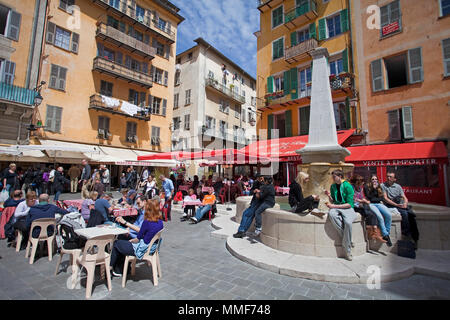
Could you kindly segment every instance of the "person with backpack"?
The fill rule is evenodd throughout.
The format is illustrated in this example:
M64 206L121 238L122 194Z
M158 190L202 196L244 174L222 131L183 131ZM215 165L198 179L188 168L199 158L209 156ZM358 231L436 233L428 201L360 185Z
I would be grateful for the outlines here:
M42 180L39 192L39 194L46 193L48 194L49 192L48 188L49 182L49 170L48 168L44 168L42 175Z

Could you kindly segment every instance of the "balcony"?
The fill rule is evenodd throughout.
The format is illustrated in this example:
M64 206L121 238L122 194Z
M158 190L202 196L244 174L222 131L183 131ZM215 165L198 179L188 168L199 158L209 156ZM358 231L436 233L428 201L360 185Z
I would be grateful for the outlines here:
M245 103L245 99L242 95L237 94L216 80L212 78L206 78L205 81L205 86L206 88L210 88L216 92L218 92L228 98L230 98L236 102L240 104L244 104Z
M167 41L171 44L175 42L176 38L175 31L174 33L169 25L160 25L153 15L151 18L150 10L145 10L145 15L137 15L135 8L129 6L126 0L91 0L96 4L119 17L124 19L133 25L138 25L145 29L145 31L149 31L153 33L157 38L162 38Z
M31 107L34 107L34 100L36 95L36 91L13 85L8 84L0 81L0 101L10 103L18 104Z
M304 1L300 1L303 3L301 5L286 11L284 24L286 28L290 29L294 29L316 19L318 15L317 10L317 5L315 0L308 0Z
M257 0L257 7L260 12L266 12L274 8L283 2L283 0Z
M146 121L150 121L151 118L150 114L143 114L139 112L134 115L131 115L122 111L119 107L124 101L118 99L106 97L105 98L109 99L113 99L119 103L115 106L108 105L108 102L105 101L104 96L98 93L93 94L95 95L90 96L89 109L97 110L98 111L102 111L127 117Z
M303 42L291 47L285 49L285 61L290 64L295 63L299 61L304 59L309 56L309 52L313 50L318 47L318 43L316 39L312 38Z
M97 28L96 37L106 41L110 42L119 47L123 47L124 48L132 53L138 54L146 58L153 59L156 54L156 49L147 44L132 37L116 29L111 26L109 26L104 23L100 23Z
M95 57L93 65L93 70L98 72L107 74L115 78L119 78L128 82L129 83L133 83L139 85L148 89L153 86L152 78L150 75L137 71L129 69L122 65L101 57Z
M331 75L330 78L330 83L331 89L335 91L338 90L348 93L352 91L354 87L353 83L354 75L350 73L342 73L338 75Z

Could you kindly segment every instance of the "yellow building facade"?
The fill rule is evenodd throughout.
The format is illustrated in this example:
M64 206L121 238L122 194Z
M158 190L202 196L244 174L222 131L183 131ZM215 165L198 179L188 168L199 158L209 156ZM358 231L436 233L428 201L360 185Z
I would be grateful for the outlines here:
M309 111L312 75L312 57L307 53L318 47L326 47L329 53L330 78L336 121L337 130L360 128L360 119L357 100L358 94L355 76L357 72L352 57L350 14L347 1L299 0L260 0L257 5L260 12L260 30L255 33L257 37L257 102L259 114L257 118L257 127L261 133L259 139L271 138L271 129L278 129L278 137L285 137L309 134ZM266 131L268 136L263 136Z
M60 0L48 2L41 67L40 80L46 82L41 91L44 100L35 113L35 123L45 127L36 132L33 142L37 144L43 139L137 150L162 152L171 150L170 129L172 116L177 26L184 19L177 13L179 9L167 1L151 0L89 0L75 1Z

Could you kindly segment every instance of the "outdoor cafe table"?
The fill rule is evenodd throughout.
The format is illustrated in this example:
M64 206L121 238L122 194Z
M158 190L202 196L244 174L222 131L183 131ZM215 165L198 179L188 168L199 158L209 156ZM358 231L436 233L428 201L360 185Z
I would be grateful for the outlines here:
M124 208L115 208L113 209L113 213L115 217L122 216L135 216L139 213L138 212L136 208L130 208L132 207L126 208L126 207Z
M77 199L75 200L64 200L63 203L68 207L72 206L78 208L76 209L81 210L82 202L83 204L84 199Z

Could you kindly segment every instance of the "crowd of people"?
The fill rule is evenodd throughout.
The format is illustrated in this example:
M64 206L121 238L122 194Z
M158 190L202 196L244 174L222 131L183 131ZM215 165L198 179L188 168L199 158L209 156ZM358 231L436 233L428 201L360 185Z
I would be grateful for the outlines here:
M11 242L14 238L15 231L20 231L25 235L29 234L32 221L39 218L53 217L58 213L63 215L69 212L56 205L65 185L70 185L70 192L75 193L81 188L82 203L80 213L86 224L90 226L114 220L112 215L113 205L135 208L139 214L135 217L117 218L116 221L130 230L126 238L113 247L112 266L115 274L119 274L122 258L136 248L137 244L143 241L147 243L162 225L156 217L170 221L172 202L198 201L193 205L183 205L183 214L180 221L189 221L193 224L200 222L208 212L214 211L216 203L235 202L237 197L247 195L252 196L249 207L244 210L235 238L243 238L255 219L255 237L262 233L262 214L266 209L274 207L276 194L272 177L258 174L253 178L241 175L231 179L217 177L214 180L212 175L185 179L183 175L172 175L168 178L161 174L156 178L147 167L139 177L132 166L128 167L121 177L119 190L122 194L121 198L114 200L110 191L110 173L106 166L100 165L98 169L92 170L88 162L83 159L81 168L74 165L69 169L67 178L62 167L38 169L29 168L22 174L17 173L16 165L12 164L3 171L1 179L2 197L6 191L8 197L4 201L3 208L15 207L15 213L5 227L5 232ZM352 224L359 212L364 221L368 237L392 247L390 236L392 217L392 208L397 209L401 216L401 224L402 234L413 241L416 248L419 237L415 216L400 185L396 183L395 173L389 171L386 182L381 183L376 175L372 175L367 182L361 175L354 175L347 181L342 170L334 170L332 174L333 184L324 193L328 199L324 204L328 209L329 220L342 239L342 245L347 259L352 261ZM301 171L289 186L289 201L291 212L299 214L312 214L322 219L325 213L319 209L320 195L313 194L305 196L303 192L310 181L309 175ZM54 193L54 204L50 203L50 195ZM130 243L122 242L131 239ZM142 228L145 221L149 222Z

